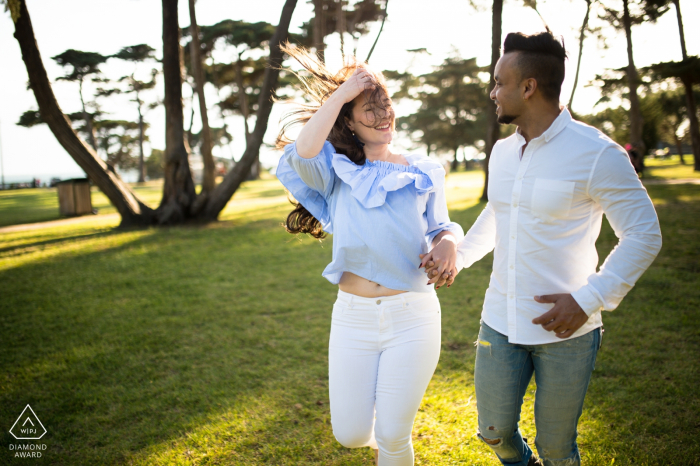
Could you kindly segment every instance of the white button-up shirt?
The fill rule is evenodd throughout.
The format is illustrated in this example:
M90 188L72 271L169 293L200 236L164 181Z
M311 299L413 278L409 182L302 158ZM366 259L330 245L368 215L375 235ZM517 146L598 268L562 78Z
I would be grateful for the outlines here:
M661 233L653 205L623 149L596 129L572 119L568 109L564 109L543 135L531 140L520 157L525 140L519 132L496 143L490 157L488 192L489 202L458 247L457 268L468 267L494 249L493 269L482 312L483 322L516 344L542 344L563 341L555 335L530 321L548 311L554 305L536 303L534 296L569 292L589 317L588 321L569 338L578 337L602 325L601 310L614 310L653 261L661 247ZM600 231L604 212L620 241L597 272L598 258L595 243Z

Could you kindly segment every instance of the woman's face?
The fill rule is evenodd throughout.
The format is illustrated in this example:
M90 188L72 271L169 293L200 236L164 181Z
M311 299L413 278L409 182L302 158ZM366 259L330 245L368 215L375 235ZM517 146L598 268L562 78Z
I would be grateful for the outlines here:
M364 92L353 100L352 119L347 122L348 126L363 143L371 145L386 145L392 142L395 122L395 115L392 106L391 99L387 96L385 92L381 91L377 97L380 100L381 106L374 105L369 101Z

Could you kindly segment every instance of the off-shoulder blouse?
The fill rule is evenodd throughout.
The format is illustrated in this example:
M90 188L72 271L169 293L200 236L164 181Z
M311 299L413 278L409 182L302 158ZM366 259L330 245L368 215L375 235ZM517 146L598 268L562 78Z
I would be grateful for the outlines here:
M450 222L444 192L445 171L440 163L423 155L405 155L409 166L387 162L367 160L364 165L356 165L344 155L336 152L332 144L326 141L321 152L309 160L298 155L295 143L286 146L276 172L277 177L289 192L322 224L324 231L333 235L333 260L322 273L332 284L338 284L343 273L347 271L391 289L406 291L431 292L432 288L423 270L418 268L420 264L419 254L428 252L435 236L446 229L453 232L461 242L463 231L458 223Z

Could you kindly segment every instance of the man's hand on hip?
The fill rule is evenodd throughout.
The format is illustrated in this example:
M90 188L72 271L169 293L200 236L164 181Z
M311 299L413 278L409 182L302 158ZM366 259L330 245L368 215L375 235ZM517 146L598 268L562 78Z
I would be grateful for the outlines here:
M546 331L554 331L557 337L563 339L570 337L574 332L587 322L588 316L582 309L571 294L554 294L550 295L536 296L533 298L540 303L555 303L554 307L547 312L532 320L533 324L542 326Z

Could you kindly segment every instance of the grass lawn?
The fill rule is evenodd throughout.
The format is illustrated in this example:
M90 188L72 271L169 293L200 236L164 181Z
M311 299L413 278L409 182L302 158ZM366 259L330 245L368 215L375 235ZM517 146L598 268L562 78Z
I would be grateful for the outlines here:
M331 242L289 236L280 225L289 206L276 179L247 182L223 212L221 221L208 226L118 230L115 216L96 215L76 223L0 234L0 464L93 465L371 465L370 449L347 450L334 441L330 425L327 386L327 349L331 309L337 290L320 276L331 257ZM650 185L648 189L657 206L665 241L659 257L616 311L604 315L606 330L580 424L579 443L585 465L699 465L700 451L700 185ZM454 287L439 290L443 309L443 340L440 364L426 394L413 430L417 465L498 465L494 455L475 436L477 423L473 385L474 343L478 332L480 311L491 268L490 256L460 274ZM479 214L480 172L451 173L447 191L452 218L468 228ZM15 459L8 445L20 443L7 432L28 403L49 432L37 443L48 446L39 460ZM23 198L15 192L0 194L0 216L5 224L49 219L50 197ZM530 386L521 424L526 437L535 439L532 403L535 386ZM617 241L606 222L598 246L602 261ZM152 203L158 201L158 186L142 187ZM93 204L103 203L95 192Z
M684 159L686 163L685 165L680 164L680 159L676 154L665 159L647 158L645 160L646 169L644 175L644 179L695 179L700 179L700 172L694 171L694 163L692 154L685 154Z

